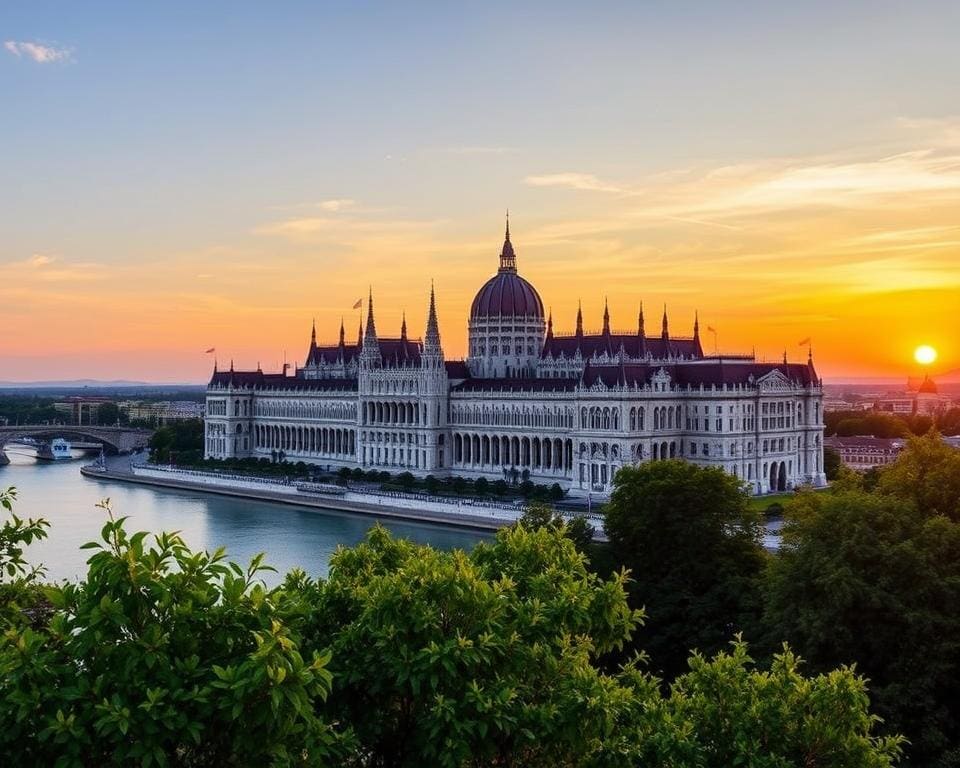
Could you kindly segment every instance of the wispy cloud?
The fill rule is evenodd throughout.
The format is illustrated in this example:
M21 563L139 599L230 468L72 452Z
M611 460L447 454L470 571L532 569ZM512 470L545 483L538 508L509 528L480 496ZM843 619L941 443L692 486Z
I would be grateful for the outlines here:
M66 62L72 59L72 49L30 41L18 41L8 40L4 42L4 49L19 58L26 57L37 63L43 64L50 63Z
M615 193L622 193L627 191L624 187L602 180L593 174L574 172L563 172L543 175L530 175L525 178L525 183L531 186L540 187L558 187L576 190Z
M465 145L461 146L451 146L425 150L425 151L451 155L476 156L501 155L510 154L517 152L516 148L505 146L475 145Z
M325 200L317 204L317 207L328 212L339 212L355 206L356 202L355 200L347 198L341 198L339 199L331 199Z

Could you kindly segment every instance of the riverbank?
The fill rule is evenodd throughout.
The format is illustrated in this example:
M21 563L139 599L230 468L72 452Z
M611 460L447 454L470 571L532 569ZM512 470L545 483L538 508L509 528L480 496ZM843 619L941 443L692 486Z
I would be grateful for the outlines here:
M122 460L113 460L103 469L94 465L81 467L81 474L88 478L247 499L325 511L344 512L387 520L395 520L461 528L489 533L516 521L522 513L523 508L507 505L486 505L475 502L426 500L415 495L366 493L347 490L342 495L326 496L300 493L294 485L251 478L239 479L192 471L138 466Z

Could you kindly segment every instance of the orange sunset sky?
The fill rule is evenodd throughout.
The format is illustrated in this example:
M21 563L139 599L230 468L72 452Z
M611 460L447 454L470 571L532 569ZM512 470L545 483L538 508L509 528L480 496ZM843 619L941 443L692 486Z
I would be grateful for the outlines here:
M951 33L960 21L956 4L935 4L937 13L881 3L772 8L764 4L720 11L708 4L612 4L603 11L559 4L471 9L287 4L275 10L254 3L154 9L33 3L0 12L0 90L12 118L0 124L0 381L90 378L201 383L217 358L241 368L303 362L314 317L320 339L335 340L341 317L353 339L361 313L351 307L372 285L379 333L397 335L404 310L412 336L423 332L431 278L435 282L443 343L449 359L465 353L467 312L474 293L496 269L507 206L521 274L537 287L559 331L572 330L578 301L582 300L586 327L599 327L606 296L615 328L634 329L641 299L653 329L666 302L674 334L690 334L694 315L717 330L720 350L806 359L798 341L811 336L818 370L826 377L905 375L915 372L913 349L926 342L939 351L932 373L960 369L960 53Z

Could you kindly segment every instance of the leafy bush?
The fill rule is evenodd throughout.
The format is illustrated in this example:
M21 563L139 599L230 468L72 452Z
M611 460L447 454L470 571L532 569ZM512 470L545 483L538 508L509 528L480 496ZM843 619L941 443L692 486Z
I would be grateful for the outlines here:
M99 541L84 546L94 550L85 581L46 589L56 612L43 629L11 627L0 640L0 754L9 764L75 766L114 764L165 765L270 764L321 764L337 750L338 738L317 715L314 707L330 690L329 656L315 651L305 659L301 653L303 637L284 620L284 593L266 591L256 576L264 567L257 556L246 570L226 561L222 549L212 554L190 552L177 534L159 534L148 548L146 532L127 536L123 518L115 519L110 514Z

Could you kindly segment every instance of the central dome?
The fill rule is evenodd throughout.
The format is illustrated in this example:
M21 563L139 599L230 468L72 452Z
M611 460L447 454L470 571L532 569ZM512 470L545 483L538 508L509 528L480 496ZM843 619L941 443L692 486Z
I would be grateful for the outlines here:
M530 283L517 274L515 253L510 239L508 222L502 251L500 257L500 267L497 274L485 283L478 292L471 306L470 319L506 316L544 318L543 305L539 295Z

